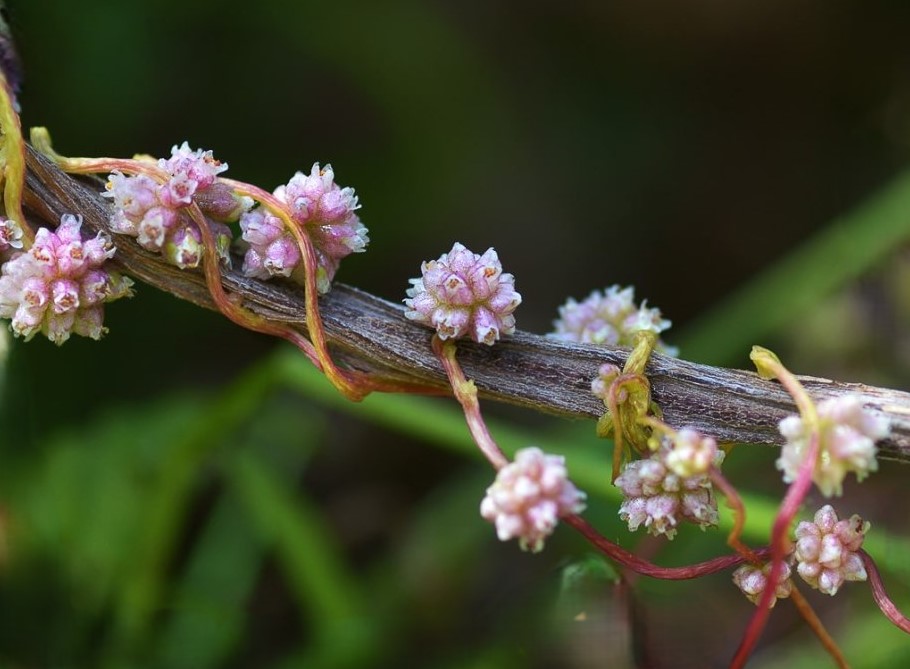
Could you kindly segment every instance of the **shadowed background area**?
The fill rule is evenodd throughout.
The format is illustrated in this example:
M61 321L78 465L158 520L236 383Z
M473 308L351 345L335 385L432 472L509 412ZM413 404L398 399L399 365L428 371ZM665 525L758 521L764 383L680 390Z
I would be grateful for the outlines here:
M356 188L371 238L369 252L346 259L337 279L397 301L421 263L461 242L479 253L493 245L523 296L518 327L544 333L564 300L619 282L660 307L698 358L717 364L747 367L748 347L727 352L722 327L706 331L698 319L827 229L829 223L877 194L905 168L910 140L910 5L891 2L569 2L391 1L131 3L9 0L7 10L25 70L23 126L46 125L63 155L163 155L184 139L230 164L229 176L271 189L316 161L332 163L339 184ZM135 299L108 307L103 342L12 342L0 388L0 662L18 666L192 667L379 666L687 666L726 662L752 609L723 577L678 585L640 581L631 611L606 566L585 557L587 548L565 529L539 557L499 544L475 511L490 475L468 452L458 420L447 434L411 426L414 411L454 410L452 403L341 406L276 343L140 284ZM769 327L763 306L727 325L776 349L795 371L901 388L910 374L908 256L899 248L868 261L860 279ZM907 654L906 640L878 620L863 586L851 600L843 592L823 614L861 667L871 651ZM721 534L684 533L670 546L627 533L615 516L616 497L592 494L591 515L606 534L664 564L679 564L725 551ZM610 444L594 441L592 428L492 406L516 447L525 434L586 452L606 487ZM848 486L844 514L859 512L899 537L907 522L885 503L902 489L900 468L891 463L865 487ZM770 505L783 493L771 450L739 449L729 464L731 478ZM777 607L763 667L785 658L795 667L813 641L788 607ZM839 261L822 259L798 281L753 303L771 305L821 275L838 277ZM860 218L845 248L865 246L881 232ZM890 573L906 597L907 573ZM841 284L861 272L844 269ZM705 623L691 615L696 600Z

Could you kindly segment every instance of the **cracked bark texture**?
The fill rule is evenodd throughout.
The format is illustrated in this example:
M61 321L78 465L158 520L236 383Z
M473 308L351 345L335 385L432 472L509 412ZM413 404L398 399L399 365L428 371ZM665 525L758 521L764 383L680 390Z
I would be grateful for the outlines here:
M459 343L459 359L467 376L475 381L483 397L550 413L579 418L598 418L603 412L603 403L590 392L590 382L605 361L622 366L629 349L569 344L521 331L491 347L469 343ZM783 441L776 427L779 420L796 410L790 397L777 382L762 380L753 372L712 367L654 354L646 371L652 385L653 400L662 408L666 422L675 427L691 426L723 442L779 444ZM431 331L405 319L403 305L392 303L353 287L338 284L320 300L326 333L335 354L343 364L391 380L423 385L432 393L447 389L445 376L430 347ZM28 173L24 200L30 225L55 227L62 213L80 213L88 230L107 230L111 204L100 196L103 185L98 179L70 177L29 147L27 158ZM868 407L886 415L892 422L893 437L879 444L881 457L910 463L910 393L865 385L801 376L800 380L816 401L852 392L861 396ZM145 251L129 237L114 236L118 249L114 260L121 272L204 308L215 309L201 272L181 270L165 262L162 256ZM251 310L274 321L286 322L306 333L302 288L291 284L250 279L235 270L221 270L225 288Z

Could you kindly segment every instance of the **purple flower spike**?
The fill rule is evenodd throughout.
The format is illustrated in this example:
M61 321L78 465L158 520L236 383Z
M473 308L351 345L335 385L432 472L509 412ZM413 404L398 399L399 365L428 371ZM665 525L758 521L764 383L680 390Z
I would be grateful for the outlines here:
M474 253L459 243L455 243L450 252L440 256L438 260L424 262L421 267L422 277L409 280L413 286L407 290L405 317L435 328L440 339L459 338L466 335L477 342L492 345L502 336L515 332L515 320L513 313L521 302L521 295L514 290L514 275L504 273L496 252L490 247L482 256Z
M498 538L502 541L518 538L522 549L538 553L543 547L544 541L554 530L560 517L583 511L585 495L569 480L563 456L545 454L538 448L532 447L517 451L514 462L500 469L493 485L488 488L480 508L483 518L495 524Z
M131 295L132 280L103 269L103 263L113 255L115 250L107 236L101 232L94 238L83 241L80 233L82 216L64 215L56 231L40 228L32 248L4 264L0 276L0 317L11 319L11 330L28 341L39 331L55 343L62 345L73 333L97 339L107 330L103 327L103 303Z

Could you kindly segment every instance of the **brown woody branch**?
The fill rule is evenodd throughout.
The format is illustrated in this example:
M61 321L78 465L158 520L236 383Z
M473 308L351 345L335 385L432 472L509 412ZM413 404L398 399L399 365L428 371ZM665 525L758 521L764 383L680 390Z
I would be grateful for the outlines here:
M520 331L491 348L466 342L459 345L459 358L468 376L474 380L485 397L550 413L595 419L603 413L603 403L590 393L590 382L603 362L622 365L628 352L624 349L567 344ZM655 354L647 369L654 396L669 425L692 426L721 441L766 444L781 444L776 422L795 410L793 402L777 383L763 380L752 372L711 367ZM338 285L320 301L327 335L339 359L352 368L370 372L388 380L417 384L437 392L447 387L443 371L431 351L429 330L403 318L403 307L351 287ZM111 205L99 195L101 187L97 180L72 178L29 148L25 201L31 224L55 226L61 214L71 212L83 214L87 229L107 229ZM893 422L894 437L880 445L882 457L910 462L910 393L810 377L800 377L813 397L821 399L847 393L859 393L869 406L887 415ZM200 271L181 271L124 237L118 237L117 263L125 273L203 308L215 309ZM302 288L287 284L250 279L233 270L222 271L225 288L239 298L246 307L267 318L290 324L306 333Z

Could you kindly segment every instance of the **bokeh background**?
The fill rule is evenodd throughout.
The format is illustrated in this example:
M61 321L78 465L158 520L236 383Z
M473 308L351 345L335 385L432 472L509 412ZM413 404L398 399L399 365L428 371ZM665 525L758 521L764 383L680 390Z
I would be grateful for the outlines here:
M910 187L905 176L910 140L910 4L884 1L499 2L428 0L306 2L7 0L7 9L24 65L23 124L48 126L61 153L69 155L163 155L184 139L230 164L229 176L272 188L315 161L333 163L339 184L355 186L372 239L368 253L347 259L337 279L397 301L422 262L461 241L476 251L495 246L523 296L519 327L544 333L564 299L615 283L630 284L675 322L667 337L687 358L746 368L749 343L772 345L796 371L905 388L910 377L910 258L900 239L910 237ZM141 285L135 299L108 308L109 335L101 342L10 342L0 392L0 667L473 667L724 666L752 610L724 576L680 585L638 581L633 595L614 583L612 571L564 531L537 557L499 544L475 511L490 475L474 457L452 403L389 398L353 407L338 401L286 347ZM604 490L592 496L591 515L608 535L666 565L723 553L723 533L683 532L671 546L626 533L607 484L610 444L594 442L592 427L490 406L509 449L533 439L577 455ZM910 660L910 643L879 617L864 586L854 585L831 602L809 596L857 666L900 666ZM842 512L860 512L880 528L897 599L907 604L905 468L888 462L866 486L848 485ZM755 666L814 666L823 656L790 607L778 606ZM766 511L783 493L770 448L739 448L729 473Z

